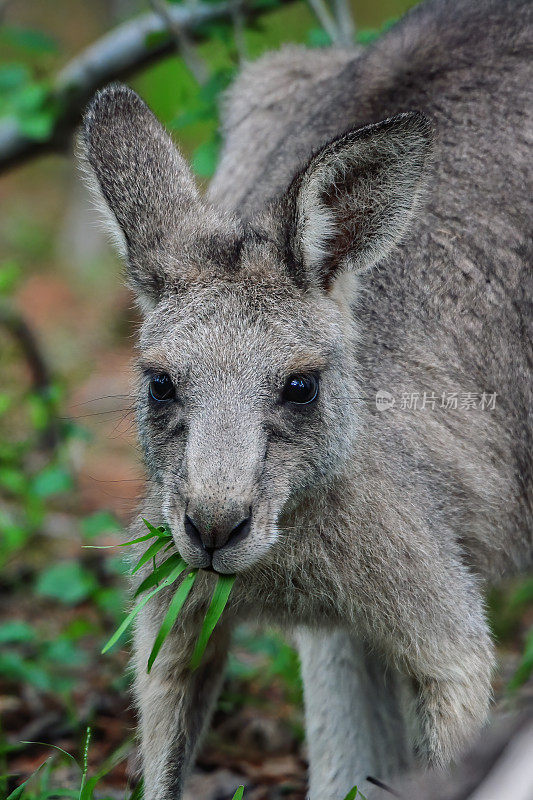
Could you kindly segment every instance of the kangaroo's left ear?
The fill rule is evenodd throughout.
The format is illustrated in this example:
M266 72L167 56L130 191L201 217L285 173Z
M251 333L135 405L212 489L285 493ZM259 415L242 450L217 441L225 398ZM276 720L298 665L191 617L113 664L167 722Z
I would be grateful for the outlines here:
M306 168L296 176L285 198L290 205L289 247L294 258L293 270L301 271L300 279L328 290L339 273L346 270L358 271L369 268L385 256L405 233L415 212L428 169L433 140L431 123L422 113L408 112L375 124L349 132L329 143L311 159Z
M79 140L80 156L97 198L101 200L113 237L128 265L129 277L143 307L149 308L159 301L168 278L168 261L160 255L166 251L174 255L182 250L185 243L194 243L194 231L199 230L206 213L190 170L169 136L147 106L134 91L123 85L112 85L98 92L86 111Z

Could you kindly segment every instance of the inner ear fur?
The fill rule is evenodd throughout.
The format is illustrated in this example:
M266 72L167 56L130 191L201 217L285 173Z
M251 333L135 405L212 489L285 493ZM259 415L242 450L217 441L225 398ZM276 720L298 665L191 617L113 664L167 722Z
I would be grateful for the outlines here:
M426 182L433 140L432 123L420 112L407 112L373 125L350 131L329 143L315 155L295 178L287 195L293 206L293 223L290 242L295 261L310 283L329 289L339 272L347 270L358 271L369 268L385 257L406 232L415 212Z

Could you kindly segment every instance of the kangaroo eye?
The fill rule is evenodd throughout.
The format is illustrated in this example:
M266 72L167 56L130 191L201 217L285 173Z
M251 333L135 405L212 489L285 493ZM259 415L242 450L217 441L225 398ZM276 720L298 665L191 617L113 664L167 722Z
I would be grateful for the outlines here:
M289 376L285 384L282 394L282 401L299 404L308 404L316 400L318 396L319 386L319 378L313 375L295 374Z
M155 401L162 402L172 401L175 397L175 389L171 379L166 373L161 373L154 376L150 381L149 388L150 395Z

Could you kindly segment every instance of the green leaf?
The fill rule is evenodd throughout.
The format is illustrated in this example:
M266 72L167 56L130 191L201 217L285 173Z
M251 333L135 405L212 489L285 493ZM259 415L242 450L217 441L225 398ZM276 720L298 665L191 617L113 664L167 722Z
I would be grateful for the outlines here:
M32 487L35 494L39 497L47 497L69 491L73 488L73 481L71 475L63 468L56 466L48 466L34 478Z
M159 536L159 537L164 536L171 537L170 531L167 531L166 526L160 526L157 528L147 521L146 519L142 518L143 522L148 529L152 535Z
M0 32L0 42L11 46L15 46L37 54L53 54L58 52L58 46L56 41L50 36L39 30L20 27L18 26L10 25L2 28Z
M214 174L218 160L220 145L218 138L203 143L197 147L193 154L192 160L192 164L195 171L200 177L210 177Z
M32 776L31 776L27 780L13 791L7 798L7 800L19 800L23 795L25 786L28 783Z
M49 138L54 128L55 122L55 116L50 110L44 110L38 113L34 113L26 117L21 117L18 121L18 126L21 133L30 139L41 141Z
M28 68L21 64L8 64L0 66L0 93L5 93L10 92L21 87L30 80L30 76Z
M320 28L314 28L309 31L307 37L307 43L310 47L315 48L321 48L330 46L332 43L331 39L329 35L324 29Z
M169 127L179 129L183 128L190 125L210 119L213 115L213 108L202 105L200 107L191 109L185 112L181 113L169 123Z
M13 494L18 495L24 494L27 488L27 482L25 477L22 472L18 469L10 467L5 467L0 470L0 486L2 486Z
M204 85L200 87L199 94L200 98L207 104L214 108L220 92L227 88L235 74L235 69L219 69L212 75Z
M5 621L0 626L0 644L15 643L25 643L33 641L36 639L36 631L32 626L25 622L17 620Z
M140 611L152 597L160 591L169 586L176 580L186 567L185 562L176 567L166 580L162 582L159 586L143 598L140 601L127 616L117 630L106 644L102 650L102 655L106 652L116 643L131 624Z
M167 612L159 630L149 657L147 668L147 672L150 673L153 664L166 638L172 629L193 585L197 575L197 569L190 572L182 582L173 597L169 605Z
M39 741L29 741L23 740L20 744L31 745L37 745L53 749L68 757L75 765L79 767L78 763L74 757L69 752L58 746L53 744Z
M30 82L18 91L15 96L13 102L13 106L18 115L42 110L48 98L49 94L48 89L43 85L38 83Z
M29 777L26 781L25 781L10 794L5 800L19 800L23 797L24 789L29 782L42 768L48 761L48 759L40 765Z
M233 800L242 800L244 791L244 786L242 785L240 786L239 786L234 795L232 799Z
M84 545L84 549L113 549L117 547L127 547L153 539L157 535L160 539L162 534L148 534L126 542L110 545ZM168 537L168 541L170 541L170 537Z
M84 568L77 561L66 561L51 566L41 573L37 581L36 590L37 594L43 596L55 599L67 605L75 605L91 596L97 588L97 583L94 575Z
M177 552L164 561L148 576L144 579L135 592L135 597L136 597L155 586L169 575L176 566L182 562L185 563Z
M114 751L104 762L99 768L95 776L88 781L83 788L85 792L85 786L90 786L90 792L87 796L92 799L92 791L97 785L101 779L107 775L119 764L124 761L131 752L132 744L132 740L127 740ZM84 762L84 771L86 776L85 763L85 759ZM85 798L84 794L78 796Z
M78 796L80 800L94 800L94 791L98 784L100 780L100 776L94 776L84 783L82 787Z
M69 667L80 667L88 662L88 655L73 642L70 641L65 635L47 643L44 649L47 661Z
M205 616L203 624L191 661L191 670L196 670L200 663L206 648L209 639L226 606L232 588L236 577L235 575L220 575L214 591L212 600Z
M130 541L121 544L120 546L129 546L146 541L153 539L156 535L160 539L165 538L169 543L172 539L172 537L158 533L153 534L151 533Z
M82 519L81 526L83 535L88 538L94 538L105 533L113 533L121 531L122 527L114 515L108 511L98 511L93 514Z
M348 793L344 799L345 800L355 800L358 794L358 790L357 786L354 786Z
M51 409L49 401L44 397L37 395L28 396L28 410L31 423L33 428L40 431L44 430L49 425L51 416Z
M161 537L149 547L146 551L141 557L136 565L132 570L132 574L134 574L146 563L154 558L160 550L167 546L168 542L165 538Z
M12 651L5 646L0 653L0 675L6 676L10 680L16 681L22 683L30 684L43 691L47 691L51 689L52 684L51 677L47 670L25 656L18 652Z
M87 726L84 745L82 775L79 796L79 800L92 800L92 791L98 780L93 778L89 783L93 783L94 785L86 791L85 783L88 770L88 753L91 736L91 728Z

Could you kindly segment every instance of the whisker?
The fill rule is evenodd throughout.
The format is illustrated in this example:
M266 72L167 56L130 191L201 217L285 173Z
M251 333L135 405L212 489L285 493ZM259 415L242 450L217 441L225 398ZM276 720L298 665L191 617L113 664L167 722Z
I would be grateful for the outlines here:
M109 399L122 398L120 399L128 398L132 398L132 394L119 394L115 395L108 395L94 398L74 404L69 407L74 408L81 406L87 405L87 404L100 401L105 399Z
M82 473L81 476L89 479L95 482L104 483L111 483L134 482L147 482L151 479L140 478L120 479L109 479L97 478L92 475Z
M94 412L90 412L83 414L67 416L59 416L58 419L66 421L85 418L105 415L110 414L122 413L126 412L130 413L136 410L136 407L132 406L131 407L112 409Z

